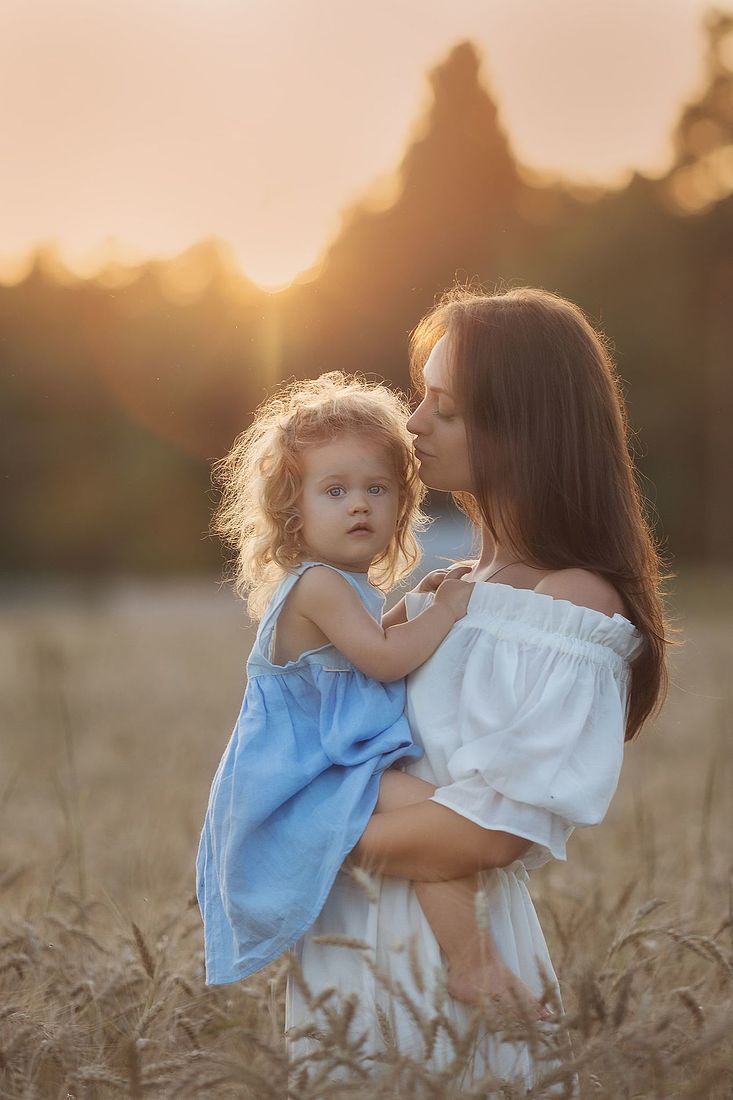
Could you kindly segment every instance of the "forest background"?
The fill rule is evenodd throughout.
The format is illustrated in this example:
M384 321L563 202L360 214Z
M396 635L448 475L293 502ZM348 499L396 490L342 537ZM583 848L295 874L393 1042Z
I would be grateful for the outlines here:
M248 422L252 410L280 380L338 369L382 377L408 391L407 338L419 318L453 279L478 280L488 288L525 284L544 286L576 301L611 340L628 397L636 454L664 544L673 563L730 563L733 558L733 518L728 481L733 464L733 308L733 82L730 15L712 13L707 20L706 82L700 94L682 110L674 129L674 159L663 177L633 176L625 187L608 191L545 181L518 162L488 88L475 45L460 42L429 74L431 104L403 154L390 203L357 200L342 216L341 227L315 266L276 294L245 279L224 240L204 239L173 259L107 267L88 279L70 274L49 248L38 248L25 278L0 288L0 439L3 530L0 571L8 577L50 575L104 577L116 574L209 572L221 568L221 551L208 533L212 501L210 467Z

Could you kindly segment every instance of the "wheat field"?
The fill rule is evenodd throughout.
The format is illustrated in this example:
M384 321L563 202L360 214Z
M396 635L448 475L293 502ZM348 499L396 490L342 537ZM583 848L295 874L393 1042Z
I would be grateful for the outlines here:
M0 1096L9 1100L95 1100L109 1097L278 1098L287 1094L283 998L287 958L237 986L204 986L202 931L194 894L193 862L210 781L242 699L244 665L252 635L241 605L213 581L112 585L96 592L57 586L2 590L0 648L2 755L0 762ZM572 1040L561 1064L549 1063L532 1096L570 1096L576 1079L582 1096L605 1100L676 1098L723 1100L733 1095L731 804L731 685L733 662L733 586L724 578L679 582L673 598L685 643L672 656L672 684L665 710L627 751L620 790L603 825L574 835L566 864L549 864L532 874L531 889L562 986L564 1005L556 1036ZM378 1080L365 1074L355 1062L348 1004L334 1011L320 1061L301 1068L290 1087L293 1100L348 1097L477 1098L519 1095L491 1080L460 1090L461 1043L446 1072L432 1075L388 1044Z

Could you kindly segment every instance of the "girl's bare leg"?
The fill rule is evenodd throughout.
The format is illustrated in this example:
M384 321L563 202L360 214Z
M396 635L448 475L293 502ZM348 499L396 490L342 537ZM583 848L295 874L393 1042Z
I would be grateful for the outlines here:
M496 976L496 968L501 965L492 935L488 929L479 928L476 918L475 899L479 884L477 874L445 882L414 882L413 886L424 913L448 962L448 991L454 998L469 1003L477 1003L483 994L491 994ZM436 789L434 785L395 769L388 769L382 776L379 798L375 812L386 812L429 798Z
M526 985L500 959L490 929L479 927L476 912L476 895L479 887L478 874L444 882L413 882L413 886L424 913L446 958L448 966L447 989L454 998L469 1003L477 1003L487 994L505 1011L531 1018L548 1018L550 1014ZM375 813L386 812L429 798L436 789L434 785L396 769L389 769L383 774L380 785L380 794Z

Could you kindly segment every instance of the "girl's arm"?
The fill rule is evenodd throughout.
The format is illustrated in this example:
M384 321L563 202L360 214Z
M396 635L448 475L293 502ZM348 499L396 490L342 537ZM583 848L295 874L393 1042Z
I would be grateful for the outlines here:
M390 627L408 622L404 596L398 603L382 616L381 621L381 625L384 631Z
M366 675L383 682L398 680L422 664L435 650L456 622L465 615L472 588L469 583L450 579L441 584L430 607L410 621L384 627L373 619L357 594L345 579L330 568L314 566L303 575L294 589L295 609L318 628L324 636Z
M418 881L446 881L464 877L477 871L506 866L523 856L533 841L503 831L486 829L436 802L423 800L413 804L375 813L371 818L361 838L346 860L346 865L356 865L377 873Z

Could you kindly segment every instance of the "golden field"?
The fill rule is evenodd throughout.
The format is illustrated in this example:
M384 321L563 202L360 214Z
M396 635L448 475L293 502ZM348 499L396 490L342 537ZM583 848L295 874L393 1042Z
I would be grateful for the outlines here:
M0 705L2 709L0 918L0 1097L15 1100L95 1100L108 1097L285 1098L286 1078L282 1033L285 960L236 986L206 988L203 983L202 934L194 893L193 863L210 781L239 708L251 631L242 606L215 581L121 585L84 593L58 587L3 590L0 635ZM567 864L550 864L532 874L531 888L563 988L565 1014L557 1027L573 1041L563 1068L549 1069L534 1096L568 1095L577 1072L582 1096L601 1100L733 1097L733 952L731 853L733 585L724 578L679 582L673 598L684 643L672 656L672 684L662 716L628 748L621 786L605 823L572 839ZM359 1075L329 1084L328 1067L354 1061L347 1017L335 1015L322 1060L290 1086L294 1100L328 1097L512 1097L513 1091L488 1083L460 1092L455 1071L432 1077L388 1047L379 1082Z

